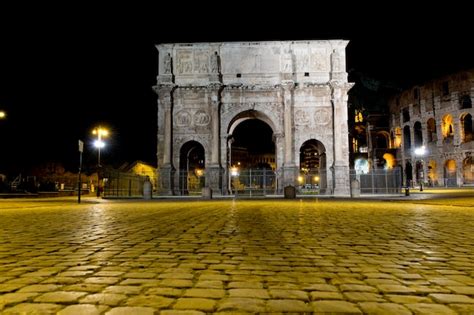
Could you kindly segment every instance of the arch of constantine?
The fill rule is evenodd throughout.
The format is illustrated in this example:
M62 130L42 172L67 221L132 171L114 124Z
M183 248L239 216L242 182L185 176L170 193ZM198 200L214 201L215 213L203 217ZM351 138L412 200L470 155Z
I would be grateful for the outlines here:
M159 184L163 193L175 194L179 191L180 181L177 170L189 167L190 150L184 153L182 148L188 148L190 143L197 143L204 156L200 162L204 165L205 186L211 188L215 194L228 194L232 139L234 130L243 122L250 119L257 119L267 124L273 132L274 152L278 191L288 185L296 186L300 168L300 150L304 143L315 141L325 160L318 166L325 178L320 180L327 185L325 193L336 195L349 195L349 165L347 103L347 93L353 84L348 83L345 62L345 49L348 42L343 40L316 40L309 41L224 42L216 43L182 43L157 45L158 53L158 68L157 85L153 87L158 96L158 142L157 149Z

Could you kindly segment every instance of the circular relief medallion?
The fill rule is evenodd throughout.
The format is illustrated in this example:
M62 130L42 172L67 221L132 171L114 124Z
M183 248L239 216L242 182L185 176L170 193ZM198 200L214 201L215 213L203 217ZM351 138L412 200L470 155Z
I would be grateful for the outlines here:
M296 125L308 125L310 122L309 116L307 112L303 110L299 109L300 110L296 110L295 115L295 121Z
M183 110L176 113L175 122L176 126L189 126L191 123L191 117L190 113L184 110Z
M200 126L205 126L209 124L210 120L210 116L203 110L198 110L194 115L194 121L195 125Z
M329 124L331 120L331 116L328 108L319 108L315 110L314 117L315 123L319 125L324 125Z

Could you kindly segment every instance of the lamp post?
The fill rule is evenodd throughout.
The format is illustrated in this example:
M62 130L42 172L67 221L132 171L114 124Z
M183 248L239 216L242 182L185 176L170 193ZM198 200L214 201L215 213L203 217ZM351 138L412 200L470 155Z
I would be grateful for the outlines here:
M421 158L421 174L419 175L420 181L420 191L423 191L423 187L424 171L424 162L423 158L426 153L426 149L425 146L421 146L421 147L415 149L414 153Z
M97 138L94 142L94 146L97 148L98 152L98 162L97 166L98 170L98 182L97 193L97 197L100 197L100 193L101 167L100 155L101 149L105 147L105 142L101 141L103 137L107 137L109 133L108 130L99 126L100 127L97 127L92 130L92 134L97 136Z
M102 140L102 138L108 136L109 133L108 130L99 126L99 127L93 129L92 134L97 136L97 140L94 141L94 145L98 150L98 167L101 167L100 158L100 149L104 147L105 147L105 143Z

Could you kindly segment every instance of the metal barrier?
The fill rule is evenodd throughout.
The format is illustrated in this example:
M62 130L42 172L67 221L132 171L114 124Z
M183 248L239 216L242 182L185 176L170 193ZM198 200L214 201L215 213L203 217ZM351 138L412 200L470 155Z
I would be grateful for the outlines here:
M269 169L242 169L237 174L231 175L230 182L230 186L231 194L234 194L237 198L238 196L245 197L262 197L268 195L275 195L277 192L277 177L275 172Z
M142 176L123 172L115 171L108 171L103 174L104 187L103 194L104 197L143 197L143 189L146 176Z
M360 194L400 194L402 186L402 177L401 172L399 168L394 168L392 169L373 169L366 173L362 174L358 173L354 170L350 170L350 181L358 180L360 184Z
M299 174L297 180L296 186L298 195L318 195L326 193L327 184L327 180L326 171L322 170L317 170L315 171L305 171Z
M204 170L196 174L194 171L180 170L177 172L178 176L178 186L174 189L178 195L191 195L198 196L202 195L202 189L205 184L205 175Z

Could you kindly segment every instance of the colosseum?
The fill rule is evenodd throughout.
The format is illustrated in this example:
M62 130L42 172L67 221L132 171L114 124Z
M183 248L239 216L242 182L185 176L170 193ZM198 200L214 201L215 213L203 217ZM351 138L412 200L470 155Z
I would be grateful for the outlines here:
M389 103L391 116L390 118L391 136L393 147L399 148L397 155L398 164L403 168L405 185L423 184L431 186L457 186L474 185L474 172L473 153L474 149L473 116L472 100L474 96L474 69L453 74L412 87L400 93L391 99Z

